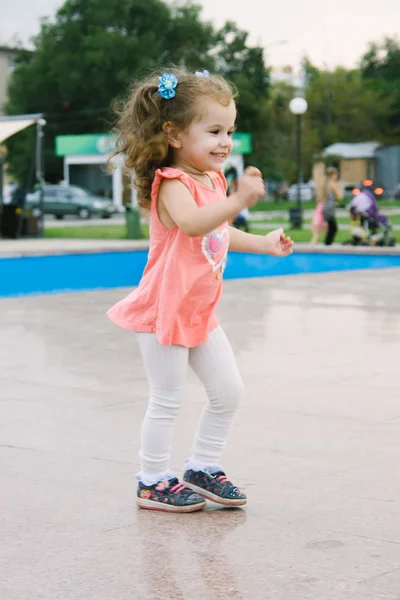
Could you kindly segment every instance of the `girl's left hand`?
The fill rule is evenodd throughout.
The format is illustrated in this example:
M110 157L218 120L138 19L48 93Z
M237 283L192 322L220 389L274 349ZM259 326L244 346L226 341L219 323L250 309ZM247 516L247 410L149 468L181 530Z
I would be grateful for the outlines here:
M266 253L275 256L282 257L290 255L293 251L294 243L291 238L285 235L282 228L275 230L266 235L264 239L266 243Z

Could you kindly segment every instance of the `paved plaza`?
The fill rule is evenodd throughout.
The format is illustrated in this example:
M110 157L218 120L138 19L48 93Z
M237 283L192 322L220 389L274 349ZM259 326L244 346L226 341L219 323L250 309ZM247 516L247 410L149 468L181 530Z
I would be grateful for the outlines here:
M239 409L223 462L228 475L249 495L245 509L224 509L211 505L202 513L172 515L135 509L135 476L141 420L146 407L147 385L134 335L113 325L105 316L106 309L125 294L125 290L0 299L0 600L400 600L400 271L395 269L227 281L218 314L232 343L246 387L246 398ZM181 473L206 396L193 374L189 374L185 402L175 434L172 467Z

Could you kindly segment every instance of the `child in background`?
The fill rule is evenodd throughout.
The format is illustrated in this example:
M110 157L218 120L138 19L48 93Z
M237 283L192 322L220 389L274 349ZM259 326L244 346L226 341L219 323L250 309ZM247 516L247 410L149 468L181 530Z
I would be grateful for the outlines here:
M313 214L312 219L312 232L313 234L310 243L314 245L318 244L320 233L327 231L327 224L324 218L323 213L323 207L324 201L319 201L317 196L317 205ZM317 192L318 195L318 189Z

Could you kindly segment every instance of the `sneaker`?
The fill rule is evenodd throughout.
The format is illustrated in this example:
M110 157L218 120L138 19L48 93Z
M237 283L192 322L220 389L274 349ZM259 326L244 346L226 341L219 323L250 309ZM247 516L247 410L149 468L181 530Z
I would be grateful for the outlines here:
M206 504L204 498L196 494L190 489L178 481L177 477L172 479L159 482L151 486L147 486L139 481L137 495L137 506L144 509L157 510L171 512L191 512L200 510L204 508Z
M240 506L246 504L248 497L229 481L224 472L220 470L212 474L208 474L202 471L187 470L184 474L183 479L187 487L200 495L216 503L228 506Z

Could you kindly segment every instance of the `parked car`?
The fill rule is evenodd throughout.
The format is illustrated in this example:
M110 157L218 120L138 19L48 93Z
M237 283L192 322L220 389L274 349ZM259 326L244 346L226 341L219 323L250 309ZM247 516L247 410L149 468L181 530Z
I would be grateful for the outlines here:
M344 199L348 200L352 200L353 199L355 194L353 193L354 189L359 189L360 184L354 183L345 183L343 186L343 193Z
M308 184L301 184L300 189L300 197L301 201L311 201L314 195L313 192L313 188ZM288 201L297 201L298 195L298 184L294 184L289 187L288 192Z
M58 219L62 219L67 215L74 215L82 219L89 219L93 216L98 216L104 218L109 218L118 211L113 202L106 198L94 195L87 190L79 186L53 185L46 185L44 188L44 197L43 202L45 215L53 215ZM27 207L37 213L40 211L40 190L36 190L35 192L27 195L26 202Z

